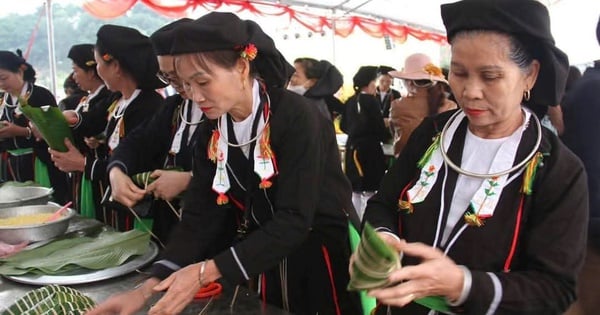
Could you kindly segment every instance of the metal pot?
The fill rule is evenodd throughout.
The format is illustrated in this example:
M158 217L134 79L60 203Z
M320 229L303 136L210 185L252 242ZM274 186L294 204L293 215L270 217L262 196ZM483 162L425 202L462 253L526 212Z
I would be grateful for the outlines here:
M76 214L75 210L69 208L65 210L60 218L51 222L32 225L16 226L0 226L0 241L10 244L16 244L24 242L35 242L50 239L64 234L68 227L70 220ZM50 203L46 205L38 205L17 207L0 209L0 218L7 218L22 215L26 215L42 213L53 213L62 207L56 204Z
M29 187L7 186L5 185L0 188L0 208L6 208L30 205L45 205L50 201L53 191L51 188L39 187Z

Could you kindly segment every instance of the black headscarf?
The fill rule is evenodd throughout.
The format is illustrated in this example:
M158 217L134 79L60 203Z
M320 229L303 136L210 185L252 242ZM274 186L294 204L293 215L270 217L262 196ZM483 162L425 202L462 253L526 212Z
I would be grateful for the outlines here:
M525 47L532 57L540 62L540 72L536 82L532 89L529 104L533 104L554 106L560 103L565 87L569 64L567 55L555 46L555 42L551 33L549 13L546 7L538 1L532 0L465 0L457 2L441 5L442 18L447 31L447 35L450 42L458 32L469 30L488 30L508 34L518 39Z
M144 89L156 89L167 86L157 78L156 75L159 69L157 60L152 48L149 38L135 29L122 26L106 24L98 30L97 35L96 49L98 49L101 56L108 54L118 60L121 66L127 70L134 78L138 84L138 87Z
M73 45L70 49L68 53L68 57L80 68L87 70L91 70L96 68L96 63L94 57L94 45L90 44L80 44L78 45Z
M171 53L174 55L223 50L237 50L241 52L250 44L254 45L258 52L255 59L251 61L259 74L267 86L285 87L289 78L296 71L285 59L276 47L273 41L253 20L242 20L234 14L221 12L211 12L190 23L177 28Z
M317 98L323 97L330 96L334 94L340 89L343 84L343 77L339 70L333 65L329 62L325 60L321 60L314 66L316 67L315 72L318 72L318 78L316 84L309 88L303 96Z
M175 36L175 29L180 26L187 23L194 21L189 18L182 18L166 25L160 28L150 35L150 39L155 53L158 56L170 55L172 48Z

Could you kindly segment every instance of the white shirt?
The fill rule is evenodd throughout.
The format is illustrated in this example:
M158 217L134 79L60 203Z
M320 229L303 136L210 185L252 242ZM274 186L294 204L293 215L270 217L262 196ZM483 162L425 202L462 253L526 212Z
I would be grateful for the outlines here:
M467 130L461 163L461 168L476 173L487 173L500 147L509 137L490 139L481 138L475 135L467 128ZM449 235L464 214L471 200L485 179L466 176L459 173L457 180L447 220L442 239L442 244L445 244Z

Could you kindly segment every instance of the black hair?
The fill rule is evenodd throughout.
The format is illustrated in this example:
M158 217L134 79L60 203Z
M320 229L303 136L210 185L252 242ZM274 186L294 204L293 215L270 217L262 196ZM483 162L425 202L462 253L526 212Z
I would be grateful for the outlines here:
M456 33L450 40L451 45L458 37L472 36L487 33L493 33L505 36L509 39L510 47L508 54L509 59L515 63L524 73L528 73L531 69L531 65L534 59L533 55L527 45L521 40L515 36L510 34L496 31L492 30L464 30Z
M66 78L63 84L63 87L65 90L70 89L74 91L82 91L76 82L74 78L74 75L72 71Z
M35 83L36 79L36 72L32 65L26 62L22 55L22 51L18 48L15 55L13 52L4 58L0 58L0 69L4 69L17 74L19 70L23 70L23 80L31 83Z
M320 66L319 68L319 61L315 59L306 57L302 57L304 58L298 58L294 60L294 64L299 63L303 68L307 79L319 79L322 75L322 70Z

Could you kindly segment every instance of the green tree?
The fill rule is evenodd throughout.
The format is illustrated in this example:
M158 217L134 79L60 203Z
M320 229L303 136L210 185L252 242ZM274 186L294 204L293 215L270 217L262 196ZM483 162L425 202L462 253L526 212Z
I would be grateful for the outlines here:
M84 43L95 43L97 30L104 24L115 24L135 28L147 36L170 21L171 19L158 14L142 4L137 4L128 12L124 15L115 19L105 20L98 19L92 16L79 5L53 3L53 20L55 55L57 71L57 94L61 94L63 81L71 71L71 61L67 57L68 51L72 45ZM0 50L6 50L15 51L20 48L25 55L30 38L34 35L30 53L27 60L36 70L38 84L49 88L51 85L46 17L43 5L36 13L26 14L13 14L0 18L0 39ZM33 33L37 23L37 33Z

